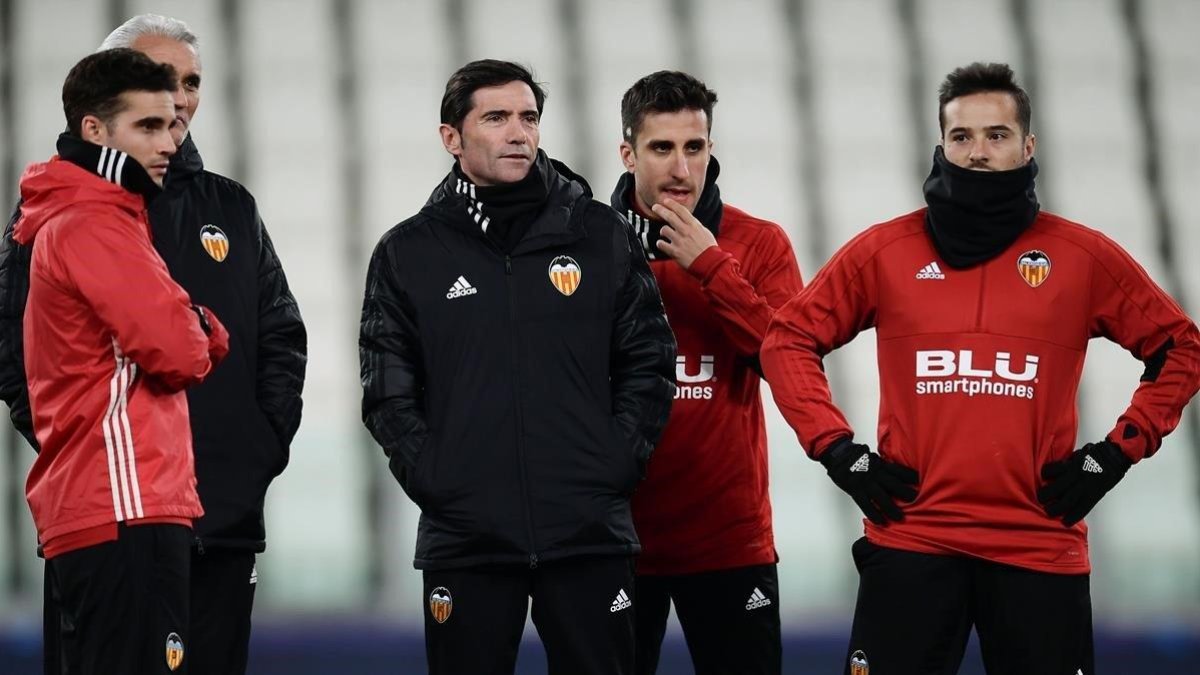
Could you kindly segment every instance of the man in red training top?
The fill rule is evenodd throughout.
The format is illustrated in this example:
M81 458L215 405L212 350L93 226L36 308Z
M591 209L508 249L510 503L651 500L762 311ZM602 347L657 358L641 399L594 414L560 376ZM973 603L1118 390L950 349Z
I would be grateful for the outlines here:
M697 673L778 674L781 670L780 620L777 570L768 487L768 461L757 352L774 312L800 290L802 282L795 256L783 228L723 203L716 182L720 167L711 154L712 112L718 97L704 83L685 73L660 71L639 79L623 96L621 157L626 169L612 196L611 206L629 217L647 255L679 346L676 367L677 392L670 419L633 501L634 523L643 547L637 563L636 673L655 673L672 600Z
M26 492L50 574L54 575L65 671L75 674L172 673L182 667L188 635L188 585L192 520L203 514L196 492L187 402L183 389L204 380L228 350L228 335L215 317L190 302L151 245L145 203L159 193L175 144L168 130L174 121L175 70L127 48L94 53L80 61L67 76L62 92L68 130L57 139L58 156L28 168L21 180L21 212L13 238L32 249L29 296L24 322L25 362L35 434L41 450L28 476Z
M762 348L762 363L777 403L805 448L867 514L866 535L852 546L860 584L845 673L955 673L974 625L988 674L1094 673L1087 531L1082 519L1133 463L1154 454L1200 383L1200 337L1194 324L1127 253L1101 233L1038 209L1030 101L1007 65L976 63L950 72L939 91L941 138L924 191L928 207L869 228L838 251L801 294L778 312ZM1096 336L1113 340L1146 364L1131 403L1106 437L1076 449L1076 397L1088 341ZM853 440L853 432L830 396L821 358L871 327L877 329L881 390L877 455Z

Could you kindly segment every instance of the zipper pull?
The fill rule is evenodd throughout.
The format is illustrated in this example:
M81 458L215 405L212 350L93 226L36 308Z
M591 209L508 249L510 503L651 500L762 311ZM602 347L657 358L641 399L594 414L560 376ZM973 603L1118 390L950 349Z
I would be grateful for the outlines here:
M510 255L505 255L505 267L507 276L512 274L511 259Z

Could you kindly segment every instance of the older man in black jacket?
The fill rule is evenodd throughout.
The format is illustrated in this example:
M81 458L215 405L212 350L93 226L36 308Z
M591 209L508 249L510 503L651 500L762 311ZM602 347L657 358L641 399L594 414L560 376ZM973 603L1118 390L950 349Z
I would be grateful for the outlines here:
M199 101L201 73L197 38L182 21L155 15L138 15L112 31L100 48L131 47L159 62L173 65L179 77L172 131L179 149L171 159L163 193L148 206L154 244L175 280L189 293L193 302L213 309L230 333L230 357L201 385L188 390L198 488L205 515L196 521L191 573L191 636L185 655L191 675L245 673L256 575L255 555L265 549L264 500L267 487L288 463L288 448L299 426L306 359L306 330L252 195L239 183L206 170L188 131ZM0 242L0 396L9 406L14 427L35 447L23 364L22 323L28 287L30 248L15 245L11 235L19 207ZM46 644L46 673L57 672L58 645ZM47 587L47 622L58 621L52 609L54 588Z
M386 233L374 252L367 278L360 339L364 421L390 459L391 471L421 511L415 565L424 574L426 643L431 673L511 673L531 596L533 620L544 643L551 673L612 675L633 672L632 557L640 550L628 503L669 414L674 388L675 345L652 274L627 222L610 207L593 200L587 183L537 149L544 93L524 67L501 61L476 61L451 76L442 103L441 140L456 164L419 213Z

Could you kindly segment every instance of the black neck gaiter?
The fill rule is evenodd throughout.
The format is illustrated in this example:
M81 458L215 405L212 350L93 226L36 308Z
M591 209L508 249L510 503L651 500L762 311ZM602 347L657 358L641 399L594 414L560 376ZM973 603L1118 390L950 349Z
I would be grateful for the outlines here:
M635 177L630 173L623 173L610 199L611 206L617 211L625 214L643 246L643 251L647 259L654 260L669 257L657 248L657 243L661 238L660 231L664 223L653 214L642 214L635 205L637 202ZM692 212L698 221L716 237L719 233L723 212L723 206L717 181L720 171L720 165L715 157L710 157L704 187L695 207Z
M485 186L477 186L463 173L459 164L455 162L454 171L458 179L457 192L466 197L468 213L491 240L505 252L511 252L541 211L548 199L551 176L549 157L539 150L536 160L525 177L514 183Z
M162 188L156 184L147 172L136 159L121 151L89 142L63 132L59 137L56 146L59 157L124 188L129 191L143 196L147 205L162 192Z
M927 205L926 226L937 252L949 266L960 269L986 262L1006 250L1033 222L1039 211L1035 190L1035 178L1038 172L1037 164L1032 158L1025 166L1007 171L981 171L965 169L946 160L942 146L935 148L932 171L923 186Z

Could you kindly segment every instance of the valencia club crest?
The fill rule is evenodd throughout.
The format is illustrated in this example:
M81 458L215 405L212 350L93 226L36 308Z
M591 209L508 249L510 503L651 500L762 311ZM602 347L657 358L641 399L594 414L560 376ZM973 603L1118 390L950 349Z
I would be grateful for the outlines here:
M1046 282L1051 270L1051 262L1048 256L1041 250L1031 250L1022 254L1018 260L1018 271L1021 276L1031 287L1035 288Z
M229 241L225 233L219 228L211 224L206 224L201 229L200 236L201 242L206 252L217 262L222 262L228 255L230 246Z
M869 675L869 663L865 654L862 650L857 650L852 654L850 662L850 671L851 675Z
M576 260L569 256L556 256L551 262L548 271L549 278L554 287L565 296L571 296L580 285L582 277L582 270Z
M439 586L434 589L431 593L428 601L431 614L433 619L439 624L445 623L449 618L451 614L453 606L453 601L450 593L447 588Z
M176 671L182 664L184 657L184 646L181 638L177 633L171 632L168 636L165 645L165 658L167 666L170 671Z

